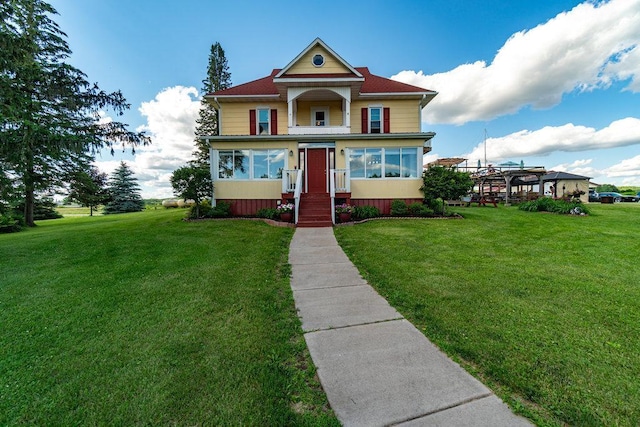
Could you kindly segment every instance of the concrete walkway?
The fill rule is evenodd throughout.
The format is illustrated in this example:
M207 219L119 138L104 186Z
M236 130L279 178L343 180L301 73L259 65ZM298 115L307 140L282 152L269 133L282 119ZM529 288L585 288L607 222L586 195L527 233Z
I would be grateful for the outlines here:
M487 388L439 350L419 331L383 299L362 277L338 245L331 228L297 228L291 243L289 261L292 266L291 284L306 341L323 387L332 408L344 426L384 426L388 425L413 426L531 426L528 421L513 414L508 407Z

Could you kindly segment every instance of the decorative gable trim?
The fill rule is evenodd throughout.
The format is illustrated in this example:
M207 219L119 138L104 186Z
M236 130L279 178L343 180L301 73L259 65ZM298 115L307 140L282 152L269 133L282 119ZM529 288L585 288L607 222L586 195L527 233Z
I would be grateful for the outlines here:
M298 55L278 73L275 75L274 80L280 79L304 56L312 49L319 45L326 50L329 54L333 56L346 68L358 78L363 78L363 75L352 66L348 63L327 45L319 38L317 38Z

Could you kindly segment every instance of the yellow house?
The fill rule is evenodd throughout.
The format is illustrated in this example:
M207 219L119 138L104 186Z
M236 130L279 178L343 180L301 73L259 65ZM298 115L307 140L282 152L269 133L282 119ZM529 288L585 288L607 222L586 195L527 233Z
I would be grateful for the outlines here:
M204 96L218 112L218 134L201 137L211 145L211 164L215 200L231 202L234 215L254 215L259 208L274 207L283 202L294 202L297 226L326 226L334 223L334 204L341 203L376 206L384 213L389 213L392 200L421 201L424 195L420 192L423 154L431 150L432 132L421 132L421 110L436 96L436 92L398 82L371 74L367 67L353 67L318 38L283 68L273 70L269 76Z

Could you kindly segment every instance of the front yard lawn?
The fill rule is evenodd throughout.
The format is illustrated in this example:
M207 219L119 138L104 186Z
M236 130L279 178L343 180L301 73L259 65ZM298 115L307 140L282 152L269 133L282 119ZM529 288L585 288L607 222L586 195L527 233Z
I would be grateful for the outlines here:
M184 210L161 210L127 214L42 221L37 228L0 237L0 425L338 425L316 380L296 313L289 284L288 247L293 230L251 221L211 221L188 223L181 221Z
M338 227L335 232L339 242L367 280L396 308L442 349L497 392L511 406L540 425L636 425L640 417L640 291L638 255L640 251L640 204L626 205L591 205L592 215L584 217L522 212L515 208L461 208L455 209L466 217L462 220L396 220L374 221L351 227Z

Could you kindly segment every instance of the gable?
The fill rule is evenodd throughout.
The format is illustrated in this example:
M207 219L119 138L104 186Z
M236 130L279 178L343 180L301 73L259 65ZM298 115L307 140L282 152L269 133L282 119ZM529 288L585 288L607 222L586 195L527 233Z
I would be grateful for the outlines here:
M288 77L298 75L331 74L338 74L353 75L350 69L342 62L320 45L317 45L303 55L283 74L279 77ZM320 66L315 66L313 62L313 58L319 55L324 59L324 63Z
M319 38L317 38L275 76L275 79L297 77L331 76L362 77L358 71L343 59ZM323 60L314 64L314 58L319 55L318 59Z

